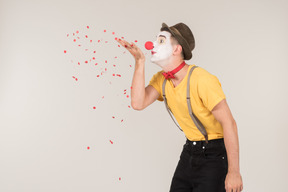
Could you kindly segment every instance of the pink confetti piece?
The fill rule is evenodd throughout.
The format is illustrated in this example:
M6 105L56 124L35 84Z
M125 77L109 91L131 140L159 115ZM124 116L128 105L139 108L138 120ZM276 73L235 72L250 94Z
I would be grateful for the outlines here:
M120 45L117 46L120 47Z
M113 144L113 143L110 139L110 143Z
M89 29L89 26L87 26L87 29Z
M65 53L68 51L64 50L64 54Z
M115 117L113 116L111 117L115 119Z
M107 63L107 60L105 60L105 63Z
M132 65L129 66L132 67Z
M129 95L125 96L128 98L129 98Z
M98 63L94 64L97 65L98 65Z
M80 39L80 37L76 37L79 39Z
M116 40L119 38L115 37L115 41Z
M121 177L119 177L119 180L121 180Z
M89 150L90 148L88 145L87 149Z
M101 40L98 40L98 44L100 41Z
M67 34L67 38L69 35L70 34Z
M127 106L130 108L131 108L129 105Z
M115 33L116 32L112 32L113 36Z
M96 53L96 51L92 52L95 53Z
M73 33L73 36L75 36L75 33Z
M115 67L117 65L112 65Z
M76 42L76 39L72 40L75 42Z
M120 121L123 122L123 119Z
M132 90L132 85L131 88Z
M88 51L88 49L85 49L85 51Z
M77 46L82 46L80 44Z
M92 40L90 40L90 43L92 43Z
M117 56L113 57L116 58L117 58Z
M124 39L124 37L120 37L123 39Z
M80 65L80 62L78 62L78 65Z
M106 30L103 31L106 32Z
M72 76L77 82L78 79L76 77Z
M108 43L108 41L105 41L105 43Z
M79 32L77 29L76 33L78 34Z
M107 68L105 68L105 71L107 71Z
M91 58L94 60L95 60L95 57Z
M93 108L94 109L96 109L95 105Z
M86 38L89 38L87 37L89 36L85 35Z
M102 99L104 99L104 96L102 96Z

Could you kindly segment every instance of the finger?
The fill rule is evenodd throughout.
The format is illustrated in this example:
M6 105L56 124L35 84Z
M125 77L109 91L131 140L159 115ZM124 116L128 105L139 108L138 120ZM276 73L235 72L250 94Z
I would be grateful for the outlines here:
M123 47L127 48L131 48L131 46L127 41L123 40L121 40L120 37L118 41Z

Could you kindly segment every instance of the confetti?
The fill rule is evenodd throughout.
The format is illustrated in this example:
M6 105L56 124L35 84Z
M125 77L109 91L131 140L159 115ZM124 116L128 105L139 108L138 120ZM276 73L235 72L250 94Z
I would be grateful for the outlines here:
M88 63L88 61L85 61L85 63Z
M92 43L92 40L90 40L90 43Z
M136 39L135 42L138 42Z
M115 37L115 40L117 40L117 37Z
M119 180L121 180L121 177L119 177Z
M75 42L76 42L76 39L72 40Z
M98 44L100 41L101 40L98 40Z
M112 32L113 36L115 33L116 32Z
M127 98L129 98L129 95L127 95Z
M66 53L66 50L64 50L64 53Z
M77 29L76 33L78 34L79 32Z
M107 60L105 60L105 63L107 63Z
M89 29L89 26L86 27Z
M96 109L95 105L93 108L94 109Z
M95 53L96 53L96 51L92 52Z
M94 60L95 60L95 57L91 58Z
M106 30L103 31L106 32Z
M89 38L87 37L89 36L85 35L86 38Z
M80 65L80 62L78 62L78 65Z
M115 117L113 116L111 117L115 119Z
M110 139L110 143L113 144L113 143Z
M120 121L123 122L123 119Z
M88 145L87 149L89 150L90 148Z

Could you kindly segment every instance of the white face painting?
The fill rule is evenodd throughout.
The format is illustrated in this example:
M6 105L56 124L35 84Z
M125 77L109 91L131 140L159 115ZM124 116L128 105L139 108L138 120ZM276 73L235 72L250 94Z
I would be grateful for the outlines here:
M162 67L168 64L173 52L173 47L172 47L170 38L172 34L166 31L160 31L157 36L157 40L153 42L154 47L152 51L157 52L153 54L150 61Z

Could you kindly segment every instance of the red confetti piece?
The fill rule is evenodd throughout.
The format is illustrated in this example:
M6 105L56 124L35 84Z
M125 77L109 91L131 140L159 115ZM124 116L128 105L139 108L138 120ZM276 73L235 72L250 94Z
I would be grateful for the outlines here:
M67 38L69 35L70 34L67 34Z
M106 32L106 30L103 31Z
M135 42L138 42L136 39Z
M121 177L119 177L119 180L121 180Z
M80 37L76 37L79 39L80 39Z
M96 109L95 105L93 108L94 109Z
M116 32L112 32L113 36L115 33Z
M124 46L127 47L127 45Z
M99 75L96 76L99 77Z
M92 40L90 40L90 43L92 43Z
M64 53L66 53L66 50L64 50Z
M94 64L97 65L98 65L98 63Z
M92 52L95 53L96 53L96 51Z
M80 44L77 46L82 46Z
M88 49L85 49L85 51L88 51Z
M117 40L117 37L115 37L115 40Z
M123 122L123 119L120 121Z
M76 33L73 33L73 37L75 34Z
M95 57L91 58L94 60L95 60Z
M127 89L123 90L126 91L126 90Z
M110 143L113 144L113 143L110 139Z
M117 57L118 56L114 57L117 58Z
M124 39L124 37L120 37L123 39Z
M113 115L112 118L115 118Z
M120 47L120 45L117 46Z
M89 36L85 35L86 38L89 38L87 37Z
M112 65L115 67L117 65Z
M86 27L89 29L89 26Z
M129 105L127 106L130 108L131 108Z
M115 76L115 74L112 75Z
M88 61L85 61L85 63L88 63Z
M104 97L105 96L102 96L102 100Z
M105 60L105 63L107 63L107 60Z
M132 65L129 66L132 67Z
M128 98L129 98L129 95L125 96Z
M105 68L105 71L107 71L107 68Z
M132 90L132 85L131 88Z
M76 42L76 39L72 40L75 42Z
M98 44L100 41L101 40L98 40Z
M88 145L87 149L89 150L90 148Z
M78 34L79 32L77 29L76 33Z
M108 43L108 41L105 41L105 43Z
M78 65L80 65L80 62L78 62Z

